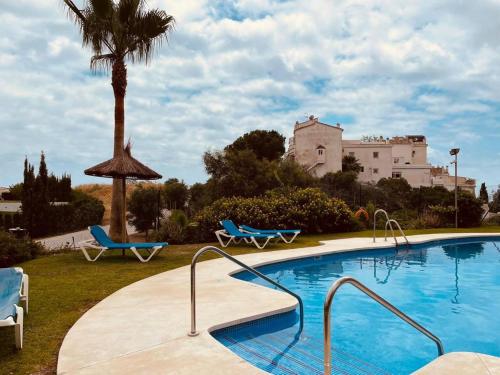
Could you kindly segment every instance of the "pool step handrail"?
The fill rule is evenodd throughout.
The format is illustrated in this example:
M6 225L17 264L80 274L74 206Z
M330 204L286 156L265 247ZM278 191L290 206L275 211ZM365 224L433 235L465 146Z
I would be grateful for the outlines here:
M428 330L415 321L369 288L354 278L347 276L338 279L333 283L328 292L324 302L323 316L324 322L324 375L330 375L332 367L331 344L331 319L330 321L331 306L333 303L333 299L340 287L345 284L351 284L390 311L404 321L416 329L435 342L438 352L438 356L444 355L444 348L440 339Z
M385 240L387 243L387 227L389 226L393 238L396 245L397 247L399 244L395 235L393 226L391 225L394 223L404 238L406 242L407 245L409 245L409 242L406 236L398 222L394 219L391 219L388 214L386 210L382 209L378 209L374 212L373 223L373 241L375 244L376 240L376 222L377 214L380 213L384 214L385 218L386 218L385 231Z
M382 209L378 209L374 212L373 223L373 240L374 244L376 241L376 222L377 214L381 213L384 214L384 215L386 219L386 223L390 222L390 219L388 214L386 210ZM389 223L389 226L391 230L392 235L396 242L397 244L396 238L394 234L394 229L393 231L392 223ZM387 241L387 237L386 235L385 241Z
M266 281L297 299L300 312L300 325L298 335L300 335L303 329L304 311L303 301L300 296L273 280L258 271L252 267L240 261L234 257L220 249L214 246L206 246L202 248L193 256L191 264L191 329L188 335L191 336L196 336L200 333L196 329L196 264L199 258L206 252L213 252L218 254L235 263L241 267Z
M406 236L399 223L394 219L390 219L386 222L385 229L385 239L387 242L387 229L388 225L395 224L400 233L404 239L407 245L409 245L409 242ZM396 239L395 237L396 244L398 244Z

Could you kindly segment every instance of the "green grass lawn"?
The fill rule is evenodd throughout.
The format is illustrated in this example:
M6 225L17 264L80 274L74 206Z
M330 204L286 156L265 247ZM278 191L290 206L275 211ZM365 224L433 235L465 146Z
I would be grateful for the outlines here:
M20 351L15 350L13 328L0 328L0 374L55 374L58 352L66 332L86 311L107 296L119 289L134 282L152 275L189 264L193 254L205 244L171 246L146 264L140 263L134 255L121 256L119 251L105 255L94 263L87 262L80 252L68 252L44 256L20 265L30 277L30 313L25 319L24 334L24 348ZM281 244L271 246L263 251L271 251L318 245L321 240L372 236L372 231L308 236L299 236L293 245ZM460 232L500 232L500 226L453 230L448 228L428 230L408 230L407 235L418 234ZM230 254L242 254L262 251L253 247L241 245L228 248ZM205 260L216 256L207 254ZM379 236L383 235L383 231L379 231Z

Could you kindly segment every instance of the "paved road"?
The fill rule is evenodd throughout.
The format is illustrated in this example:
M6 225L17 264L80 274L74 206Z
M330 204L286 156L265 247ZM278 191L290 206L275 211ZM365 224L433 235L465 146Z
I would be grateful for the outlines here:
M87 240L92 238L88 230L81 230L83 231L74 232L52 237L45 238L37 241L43 245L48 250L56 250L65 247L73 247L73 244L77 245L81 241ZM133 226L127 225L127 233L132 234L136 232L135 228ZM103 227L107 233L109 230L109 225Z

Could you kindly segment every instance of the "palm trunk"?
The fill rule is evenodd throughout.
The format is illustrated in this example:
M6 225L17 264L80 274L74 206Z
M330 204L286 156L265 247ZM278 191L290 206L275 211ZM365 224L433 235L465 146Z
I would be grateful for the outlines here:
M124 120L125 115L124 110L124 104L127 82L127 74L125 65L123 59L118 59L113 63L112 72L112 84L115 100L115 117L114 140L114 151L113 156L116 157L122 156L124 151L124 129L125 125ZM125 186L122 179L118 178L113 178L112 200L110 226L109 236L115 241L126 242L127 238L125 218Z

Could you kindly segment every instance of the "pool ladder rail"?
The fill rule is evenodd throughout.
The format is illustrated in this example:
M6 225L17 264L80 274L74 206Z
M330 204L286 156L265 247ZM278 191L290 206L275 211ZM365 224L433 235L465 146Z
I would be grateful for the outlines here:
M385 232L385 241L387 241L387 233L388 227L390 228L392 236L395 242L396 246L400 246L395 235L393 226L391 225L393 224L395 225L404 239L407 245L409 245L409 242L405 234L400 225L395 219L391 219L388 214L386 210L382 209L377 209L374 214L373 225L373 242L376 242L376 221L377 215L378 213L382 213L386 217Z
M324 375L330 375L332 370L332 357L331 336L332 326L330 317L331 313L331 306L333 303L334 296L340 287L345 284L351 284L390 311L404 321L419 331L430 339L435 342L438 352L438 356L444 355L444 348L440 339L400 310L363 284L354 278L349 276L338 279L330 288L324 302L323 314L324 322Z
M273 280L258 271L252 267L244 263L220 249L214 246L206 246L201 249L193 256L191 264L191 319L191 329L188 335L191 336L197 336L199 333L196 328L196 264L199 258L206 252L213 252L222 256L264 280L297 299L299 307L300 319L300 326L297 335L301 334L303 329L304 313L304 309L303 302L300 296Z

